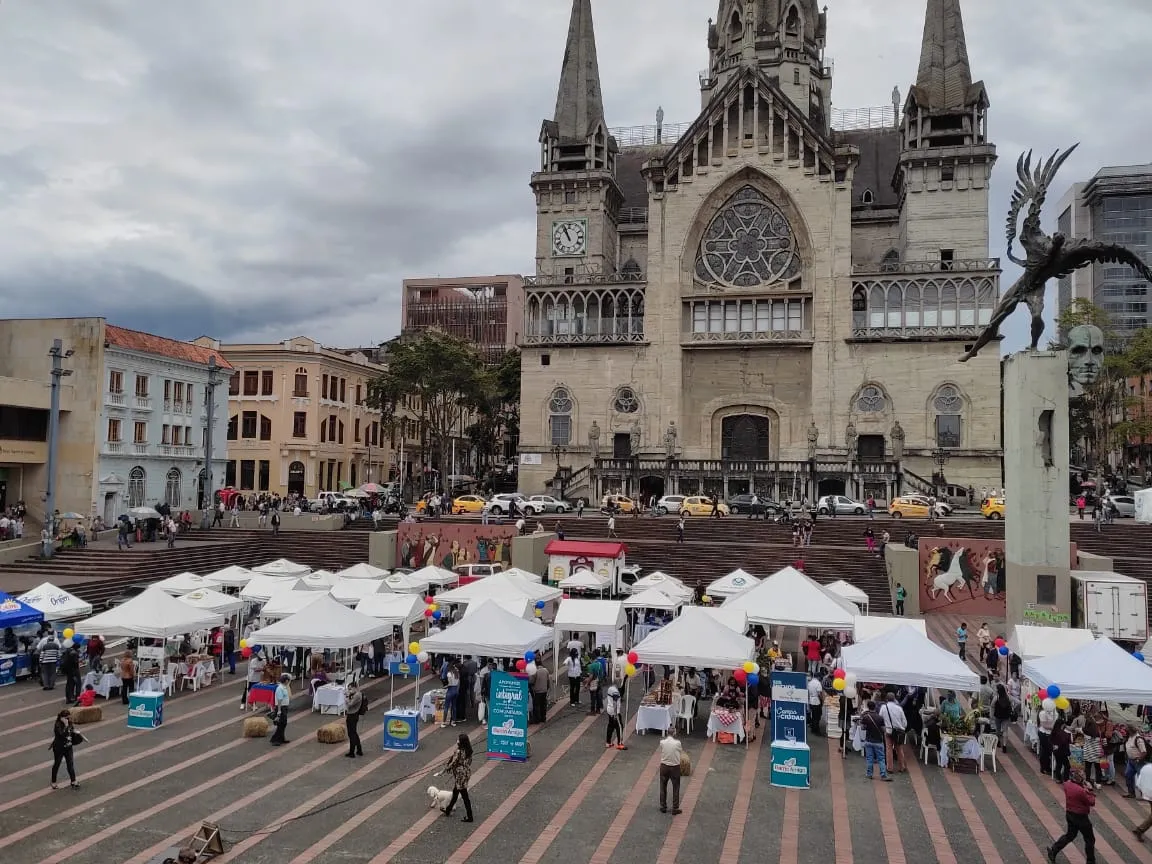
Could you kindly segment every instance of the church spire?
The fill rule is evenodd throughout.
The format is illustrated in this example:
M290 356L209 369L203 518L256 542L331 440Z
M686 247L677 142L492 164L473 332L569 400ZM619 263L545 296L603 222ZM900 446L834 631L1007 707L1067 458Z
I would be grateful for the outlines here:
M919 100L923 108L931 110L960 109L970 104L972 77L968 56L960 0L928 0L917 84Z
M558 92L554 119L560 141L585 141L604 121L604 114L591 5L591 0L573 0L569 30Z

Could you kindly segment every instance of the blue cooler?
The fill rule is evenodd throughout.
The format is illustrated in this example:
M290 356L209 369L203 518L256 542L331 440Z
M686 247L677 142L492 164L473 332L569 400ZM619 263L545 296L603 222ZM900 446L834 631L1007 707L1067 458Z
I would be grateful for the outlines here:
M128 727L139 729L153 729L162 725L163 706L164 696L163 692L133 692L129 694Z
M16 667L18 655L14 654L0 654L0 686L6 686L15 683L16 677Z
M804 743L781 740L771 742L771 785L779 787L798 789L806 789L810 787L810 747Z
M419 713L414 710L392 710L385 713L384 718L384 734L383 749L387 751L394 751L411 752L418 749L419 731Z

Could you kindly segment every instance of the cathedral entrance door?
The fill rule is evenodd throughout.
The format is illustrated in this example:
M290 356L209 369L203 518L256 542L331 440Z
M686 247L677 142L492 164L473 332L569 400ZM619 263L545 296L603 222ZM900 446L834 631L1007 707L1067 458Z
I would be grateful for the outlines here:
M830 495L846 495L846 483L843 478L831 477L821 479L818 485L818 498Z
M649 506L650 499L654 498L658 500L665 495L665 487L664 478L660 476L647 475L640 478L639 483L639 493L641 501L644 503L645 507Z
M764 416L744 414L724 418L722 422L722 441L721 458L730 461L766 461L770 459L769 435L769 419Z

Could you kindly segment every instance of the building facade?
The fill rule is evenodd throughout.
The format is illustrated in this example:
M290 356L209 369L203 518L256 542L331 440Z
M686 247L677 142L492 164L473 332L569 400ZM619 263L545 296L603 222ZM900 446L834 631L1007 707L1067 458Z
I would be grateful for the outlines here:
M408 279L403 281L402 298L402 334L406 336L430 329L435 329L474 345L487 362L493 362L518 345L524 312L523 277L515 275L480 277Z
M1070 238L1096 240L1125 245L1146 260L1152 260L1152 164L1103 168L1088 182L1074 184L1063 197L1058 208L1057 229ZM1059 281L1058 299L1061 312L1075 299L1088 299L1108 313L1113 330L1121 339L1152 324L1149 293L1150 285L1126 264L1110 263L1091 265Z
M978 486L1000 484L999 359L994 348L966 365L956 361L990 318L999 294L999 260L988 257L988 183L997 152L987 137L988 96L982 83L972 81L958 0L928 1L920 66L906 100L893 93L893 108L832 119L832 73L823 56L828 19L815 0L722 1L707 34L710 68L701 77L702 113L688 125L647 130L611 130L604 115L590 1L574 0L555 113L540 130L541 165L531 180L539 211L535 275L526 278L520 461L522 489L536 491L557 477L569 495L756 492L779 498L840 492L889 498L899 489L926 488L941 464L948 482Z

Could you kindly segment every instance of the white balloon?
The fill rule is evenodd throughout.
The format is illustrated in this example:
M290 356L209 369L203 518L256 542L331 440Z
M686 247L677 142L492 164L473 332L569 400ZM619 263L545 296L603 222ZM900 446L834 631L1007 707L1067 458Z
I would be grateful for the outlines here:
M754 669L752 674L759 674L761 670L759 664L754 663Z
M853 701L857 699L857 691L855 687L849 687L846 685L844 692L848 699Z
M1055 701L1050 698L1043 700L1041 704L1042 709L1046 711L1056 711Z
M66 650L74 646L74 642L72 638L69 638L64 640L61 644L62 644L62 648Z
M527 675L531 676L536 674L537 668L536 663L528 663L525 670Z
M857 682L857 677L855 673L848 672L845 676L845 683L847 688L854 688Z
M425 663L429 661L430 656L428 652L424 651L420 651L417 656L420 663Z

